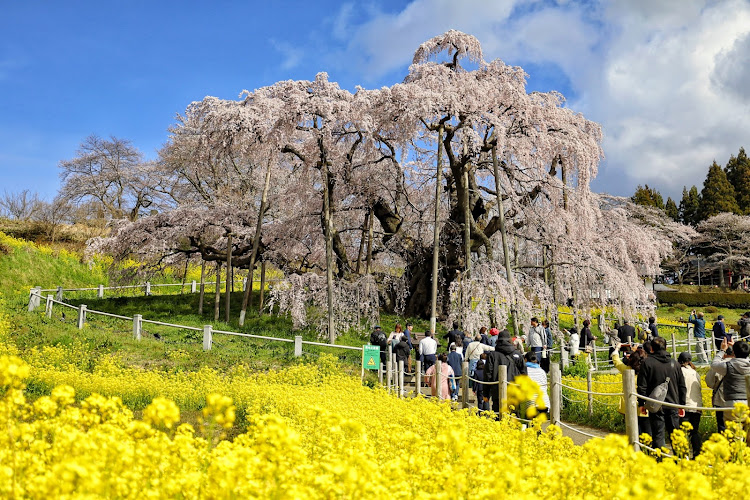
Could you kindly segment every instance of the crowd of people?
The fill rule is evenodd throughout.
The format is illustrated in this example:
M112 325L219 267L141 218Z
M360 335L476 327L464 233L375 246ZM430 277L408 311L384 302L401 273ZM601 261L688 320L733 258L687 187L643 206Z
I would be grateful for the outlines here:
M402 361L409 372L413 372L413 359L419 359L424 373L424 383L431 387L433 396L457 400L459 395L458 379L463 376L464 360L468 363L470 385L480 410L500 411L498 375L501 364L507 367L507 381L512 382L519 374L527 375L539 385L547 409L550 405L547 390L547 376L550 366L550 354L556 340L548 322L532 318L526 334L514 335L507 330L481 328L474 336L460 330L457 323L442 337L446 340L447 352L438 354L439 343L433 332L426 332L418 344L410 322L403 328L399 323L388 336L376 325L369 342L380 347L381 362L385 363L389 345L397 362ZM677 409L639 398L638 434L650 434L653 449L664 446L673 431L686 421L691 424L689 437L694 455L699 455L702 445L699 429L702 414L701 374L696 370L691 352L681 352L676 360L668 353L666 340L660 336L655 317L650 317L647 327L637 330L627 319L607 336L611 339L611 357L615 368L621 372L634 370L638 395L686 407ZM707 338L704 313L693 311L687 321L693 328L698 363L711 364L704 381L712 391L712 406L728 410L716 412L717 428L720 433L726 428L726 421L733 418L731 410L736 402L747 403L745 376L750 374L750 311L739 319L739 338L735 341L725 325L723 316L719 315L713 325L711 338ZM580 333L576 327L564 331L569 338L560 340L573 359L585 352L591 352L597 338L593 335L589 319L583 321ZM715 343L717 352L713 359L709 359L711 340ZM441 361L441 376L437 378L436 363ZM624 399L618 409L624 414Z

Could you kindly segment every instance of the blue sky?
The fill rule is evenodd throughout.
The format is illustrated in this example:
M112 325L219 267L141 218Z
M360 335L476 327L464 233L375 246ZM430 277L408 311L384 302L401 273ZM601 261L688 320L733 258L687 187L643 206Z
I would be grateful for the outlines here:
M452 27L475 35L483 45L486 59L500 58L509 64L520 65L529 73L529 90L557 90L566 95L570 107L603 124L605 157L595 188L627 196L638 183L648 183L676 196L685 184L701 183L713 158L722 164L742 146L750 149L750 1L646 0L611 1L429 0L363 2L307 1L252 2L136 1L125 2L0 0L0 192L30 189L50 198L59 186L57 162L73 157L80 142L91 134L129 139L151 159L167 138L167 128L190 102L211 95L233 100L244 89L250 90L286 79L311 79L322 70L344 88L386 86L402 80L417 44Z

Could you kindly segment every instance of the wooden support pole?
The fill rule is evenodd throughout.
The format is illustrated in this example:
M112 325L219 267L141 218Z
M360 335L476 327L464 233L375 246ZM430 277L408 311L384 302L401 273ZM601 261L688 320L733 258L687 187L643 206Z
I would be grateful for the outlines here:
M672 355L673 359L677 360L676 342L675 335L673 332L671 335L671 345Z
M227 236L226 264L227 274L225 286L225 322L229 324L230 318L231 294L232 288L231 278L232 260L232 235L230 232Z
M560 365L557 363L552 363L550 367L550 377L551 381L550 386L550 419L552 424L558 425L560 421L561 407L562 398L561 375Z
M221 262L217 260L216 265L216 279L215 286L214 309L214 321L218 321L220 312L220 303L221 283L220 279L221 271Z
M623 383L623 392L625 400L625 420L626 432L629 444L634 447L635 451L640 451L640 447L638 439L639 432L638 429L638 408L635 378L635 372L629 369L624 371L622 375Z
M468 361L462 361L462 377L461 381L462 385L462 391L461 408L468 408L469 384L469 365Z
M296 337L295 335L294 348L294 357L298 357L302 356L302 336L297 335Z
M422 386L422 376L421 361L417 359L416 364L416 378L415 376L416 394L421 396L422 392L421 393Z
M264 293L266 285L266 262L262 260L261 265L261 278L260 285L259 308L259 314L262 314L264 305Z
M104 285L99 283L97 293L97 298L101 299L102 298L104 297Z
M498 391L500 403L500 411L502 412L503 408L507 406L507 390L508 386L507 375L507 365L498 365L498 378L499 384Z
M52 316L53 305L54 305L53 299L53 295L49 294L46 299L46 305L45 310L47 318L51 318Z
M398 394L400 398L404 397L405 393L404 386L404 360L398 360Z
M202 315L203 313L204 300L205 290L205 272L206 262L202 259L201 266L200 285L200 289L198 309L198 315Z
M593 383L592 377L592 373L589 369L587 372L587 391L590 391L587 395L587 408L589 417L593 417L593 394L591 394Z

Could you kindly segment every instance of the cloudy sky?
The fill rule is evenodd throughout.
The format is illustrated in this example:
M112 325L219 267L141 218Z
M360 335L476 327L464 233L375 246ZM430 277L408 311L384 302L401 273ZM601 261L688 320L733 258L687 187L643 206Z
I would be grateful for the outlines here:
M702 1L698 0L542 1L522 0L306 1L246 2L148 1L111 2L70 0L65 2L0 0L0 192L30 189L51 198L59 186L57 162L73 157L80 142L91 134L129 139L151 159L167 137L167 128L190 102L211 95L233 100L244 89L250 90L286 79L312 79L317 72L325 71L344 88L387 86L402 80L416 48L424 40L453 28L472 34L481 41L486 60L497 59L523 67L529 75L528 90L558 90L568 98L568 106L603 125L605 155L594 189L620 195L631 195L636 185L646 183L678 198L683 185L701 184L713 159L723 164L743 146L750 150L750 0Z

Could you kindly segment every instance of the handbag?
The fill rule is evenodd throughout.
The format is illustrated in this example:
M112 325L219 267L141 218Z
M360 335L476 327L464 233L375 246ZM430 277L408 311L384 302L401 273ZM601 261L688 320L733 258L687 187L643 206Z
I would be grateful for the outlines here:
M650 398L663 402L668 392L668 387L670 379L668 376L665 381L654 388L648 398ZM652 412L656 412L660 411L662 407L662 403L656 403L652 401L646 401L644 405L647 411Z

